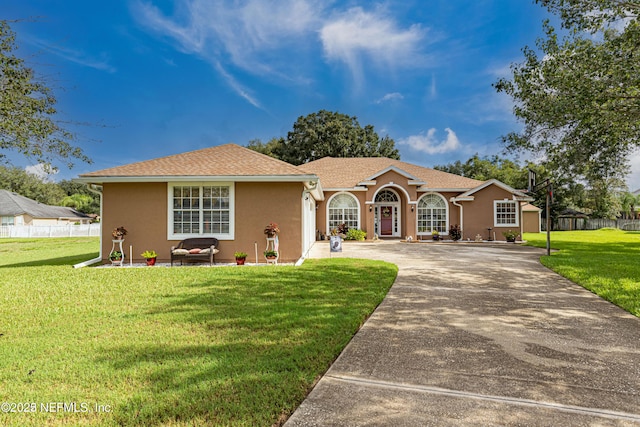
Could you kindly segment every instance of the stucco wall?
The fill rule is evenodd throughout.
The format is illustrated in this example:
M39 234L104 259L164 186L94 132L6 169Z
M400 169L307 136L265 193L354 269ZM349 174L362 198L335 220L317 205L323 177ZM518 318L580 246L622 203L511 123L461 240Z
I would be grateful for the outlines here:
M473 194L475 199L471 202L462 202L464 209L464 217L463 240L469 239L474 240L476 235L480 234L485 241L489 236L489 232L487 228L492 227L491 237L495 236L495 240L502 241L506 240L502 233L504 231L511 230L521 234L522 218L519 218L519 226L496 227L494 224L494 201L499 200L513 200L513 195L509 192L495 185L491 185Z
M254 242L258 243L259 262L265 262L263 254L266 243L263 229L270 222L277 222L280 227L280 262L295 262L302 254L302 234L301 203L303 187L302 183L235 183L235 240L220 240L220 253L216 255L216 262L231 262L235 251L243 251L249 253L248 262L255 262ZM170 247L177 244L180 240L168 240L168 196L167 183L109 183L103 185L103 259L107 260L112 246L111 230L119 226L124 226L128 231L123 247L127 257L129 257L129 245L133 246L133 260L139 262L143 260L139 255L145 250L154 250L159 254L158 262L170 261Z

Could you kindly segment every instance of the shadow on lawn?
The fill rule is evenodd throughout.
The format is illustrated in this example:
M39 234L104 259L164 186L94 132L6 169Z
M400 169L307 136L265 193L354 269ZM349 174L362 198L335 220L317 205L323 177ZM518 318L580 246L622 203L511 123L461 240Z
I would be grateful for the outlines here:
M163 335L164 342L103 349L100 362L111 364L114 369L127 371L124 376L136 376L136 382L147 385L115 412L117 423L150 425L177 422L212 424L272 425L285 419L302 401L319 375L325 372L367 317L384 298L395 277L396 271L393 266L343 260L330 260L296 268L281 268L229 269L222 284L216 277L179 288L160 305L149 311L144 321L157 323L159 327L179 328L181 336L177 341Z
M73 265L94 258L98 256L98 252L91 252L85 254L51 258L45 259L41 259L16 263L0 265L0 268L19 267L29 267L50 266Z

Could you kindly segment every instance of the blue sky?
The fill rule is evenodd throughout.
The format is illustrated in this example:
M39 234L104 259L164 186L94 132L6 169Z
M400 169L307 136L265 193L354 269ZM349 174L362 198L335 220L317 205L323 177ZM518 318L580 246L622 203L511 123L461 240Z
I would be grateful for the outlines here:
M521 49L542 35L541 22L550 15L532 0L336 1L292 0L126 0L113 2L29 0L2 0L3 19L35 19L12 25L18 35L19 53L55 89L61 119L67 121L94 164L78 164L72 171L62 168L56 178L72 178L80 173L231 142L245 146L250 140L285 136L297 118L323 109L356 116L361 125L372 124L380 135L393 137L403 160L429 167L469 158L472 154L491 155L501 153L500 136L520 127L511 113L511 99L495 92L490 84L509 73L509 64L522 60ZM640 188L640 178L633 177L629 186Z

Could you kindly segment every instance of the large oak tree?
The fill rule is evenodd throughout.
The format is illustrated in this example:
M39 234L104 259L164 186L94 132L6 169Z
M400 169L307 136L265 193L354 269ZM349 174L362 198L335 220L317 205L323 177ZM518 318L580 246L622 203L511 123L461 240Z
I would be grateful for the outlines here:
M395 147L395 141L387 136L380 138L372 125L361 126L356 118L342 113L321 110L306 116L300 116L293 126L293 130L288 133L287 138L273 139L265 145L258 141L253 141L249 144L249 148L268 154L295 165L299 165L328 156L333 157L387 157L395 159L400 159L399 152Z

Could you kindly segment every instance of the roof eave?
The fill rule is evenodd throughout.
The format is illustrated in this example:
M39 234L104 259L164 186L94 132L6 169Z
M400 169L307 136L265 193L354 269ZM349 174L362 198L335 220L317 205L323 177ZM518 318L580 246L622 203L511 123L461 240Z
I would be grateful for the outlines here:
M71 181L82 183L91 184L114 183L137 182L192 182L196 181L227 182L297 182L318 181L318 176L311 174L303 175L197 175L191 176L179 175L139 176L93 176L81 175Z

